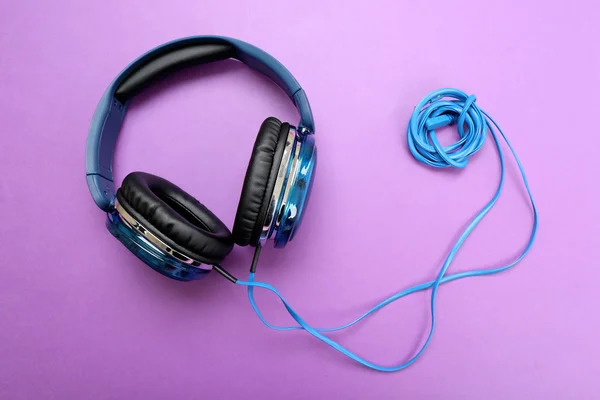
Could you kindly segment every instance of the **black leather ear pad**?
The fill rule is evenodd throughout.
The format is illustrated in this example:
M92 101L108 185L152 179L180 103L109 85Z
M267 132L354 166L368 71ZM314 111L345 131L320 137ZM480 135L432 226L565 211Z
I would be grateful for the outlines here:
M175 250L202 263L214 265L220 263L233 248L233 241L231 233L224 223L207 208L197 200L177 186L162 178L143 172L134 172L127 175L117 193L117 199L124 209L152 233Z
M273 117L265 119L259 130L248 166L236 215L233 231L233 236L236 243L241 246L252 245L257 245L273 191L279 167L281 163L284 148L289 129L289 123L284 123Z

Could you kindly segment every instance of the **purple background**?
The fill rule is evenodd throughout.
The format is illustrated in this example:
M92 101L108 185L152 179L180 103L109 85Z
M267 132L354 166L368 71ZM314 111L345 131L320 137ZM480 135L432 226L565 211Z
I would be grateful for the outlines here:
M600 242L597 151L600 141L597 124L600 60L598 46L600 9L597 2L479 1L409 1L351 2L315 0L283 3L279 1L171 0L151 7L147 1L54 1L5 1L0 14L0 204L2 211L0 229L0 399L165 399L169 398L366 399L590 399L597 396L600 318L594 307L600 300ZM315 114L320 158L311 206L299 235L284 251L266 249L256 278L272 283L316 326L342 324L393 292L433 277L457 233L494 192L500 171L491 140L465 171L433 171L417 163L406 150L405 127L414 105L428 92L449 85L477 95L479 104L500 122L524 163L541 216L538 240L526 261L504 275L453 282L439 291L437 332L425 356L404 372L386 375L364 369L302 332L284 333L267 330L252 313L244 290L213 274L203 281L181 285L146 268L109 234L84 182L84 154L87 131L96 103L113 77L136 56L165 41L193 34L222 34L246 40L270 52L290 69L305 88ZM117 183L130 171L141 170L161 175L196 195L231 227L249 154L259 125L269 115L296 123L297 113L283 93L263 77L232 61L182 73L136 98L127 117L115 160ZM501 201L466 244L450 270L495 266L512 259L523 248L533 220L512 160ZM429 293L419 293L390 306L358 328L334 336L347 346L378 363L391 364L407 359L423 339L429 323ZM271 322L290 322L278 300L261 292L257 297ZM245 279L251 252L237 247L224 265ZM456 135L448 128L442 140L450 143Z

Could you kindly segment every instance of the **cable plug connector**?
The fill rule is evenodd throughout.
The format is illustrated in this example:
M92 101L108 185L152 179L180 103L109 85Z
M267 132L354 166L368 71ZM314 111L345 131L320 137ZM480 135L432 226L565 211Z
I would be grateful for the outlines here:
M456 122L458 116L451 114L443 114L438 116L429 118L426 122L426 126L427 130L434 130L442 127L451 125Z

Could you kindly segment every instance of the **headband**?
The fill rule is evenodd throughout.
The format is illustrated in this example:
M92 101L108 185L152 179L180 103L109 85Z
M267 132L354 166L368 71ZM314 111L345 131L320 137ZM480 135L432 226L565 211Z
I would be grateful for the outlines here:
M91 194L95 202L102 210L107 211L115 194L112 169L112 163L118 135L123 122L127 106L132 98L141 91L169 73L188 67L233 58L247 65L251 68L263 74L284 90L298 110L301 118L297 128L301 132L314 132L314 121L306 94L292 74L276 59L262 50L248 43L232 38L217 36L194 36L169 42L155 48L136 59L115 78L103 95L94 113L88 135L86 147L86 179Z

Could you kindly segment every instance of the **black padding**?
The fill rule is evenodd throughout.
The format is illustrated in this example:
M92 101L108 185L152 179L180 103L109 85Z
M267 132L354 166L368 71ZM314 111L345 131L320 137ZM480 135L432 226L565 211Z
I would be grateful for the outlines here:
M126 177L117 193L117 199L124 209L153 234L177 251L200 262L207 264L219 264L233 248L232 236L226 225L207 208L193 197L172 183L162 178L143 172L133 172Z
M115 97L121 102L125 102L134 96L146 87L168 74L186 67L227 59L235 56L235 49L231 44L225 43L203 43L201 44L185 42L178 45L182 47L167 47L162 51L155 54L153 59L147 60L140 66L132 71L118 86L115 93Z
M248 166L236 215L233 231L233 236L236 243L241 246L252 245L257 245L268 208L270 199L273 193L279 167L281 163L287 135L289 131L289 123L284 123L273 117L265 119L259 130Z

